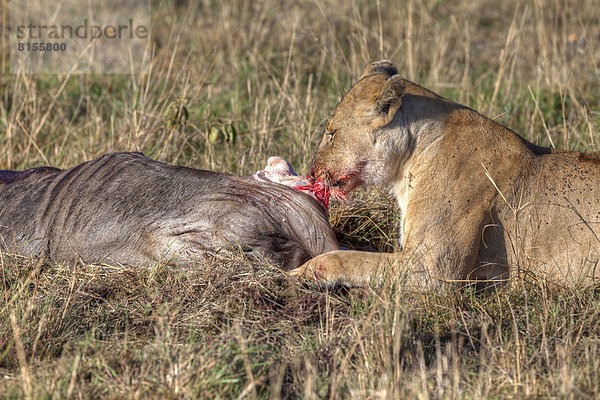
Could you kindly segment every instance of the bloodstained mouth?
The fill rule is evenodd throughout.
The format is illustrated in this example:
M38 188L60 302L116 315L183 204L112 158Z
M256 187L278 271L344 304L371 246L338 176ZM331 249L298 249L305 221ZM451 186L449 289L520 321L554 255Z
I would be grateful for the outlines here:
M300 190L309 192L322 204L327 208L329 207L330 196L337 200L347 202L347 194L350 190L340 188L353 176L351 175L345 175L340 179L336 181L333 185L329 185L319 178L313 178L308 175L304 178L310 182L310 184L304 185L297 185L293 188Z
M342 202L346 202L348 201L347 196L347 191L342 189L337 186L334 186L330 187L331 196L337 200L344 201Z

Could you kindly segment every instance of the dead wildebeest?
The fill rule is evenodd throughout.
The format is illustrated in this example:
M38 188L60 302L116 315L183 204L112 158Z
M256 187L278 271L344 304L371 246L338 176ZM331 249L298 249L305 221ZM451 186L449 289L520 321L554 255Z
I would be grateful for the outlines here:
M55 261L72 261L76 258L85 263L114 263L132 265L150 265L162 262L182 266L190 266L199 261L205 252L225 250L242 251L250 256L265 257L287 269L295 268L316 255L339 248L328 221L326 209L309 195L278 183L260 182L250 177L242 178L214 172L169 165L147 158L139 153L113 153L67 170L44 167L17 172L0 171L0 245L3 249L27 256L46 256Z

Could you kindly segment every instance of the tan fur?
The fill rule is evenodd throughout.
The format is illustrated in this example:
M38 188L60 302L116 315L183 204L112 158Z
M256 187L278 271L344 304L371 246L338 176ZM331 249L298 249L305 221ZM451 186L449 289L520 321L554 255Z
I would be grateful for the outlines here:
M335 251L318 256L294 271L294 275L326 284L362 286L374 281L379 282L390 273L406 275L406 284L422 291L438 287L441 282L463 282L476 279L504 280L518 271L529 271L560 284L588 284L598 279L600 239L600 164L598 155L556 151L532 145L510 130L469 108L443 98L422 87L401 78L391 62L382 61L370 65L361 78L343 98L329 122L311 168L313 175L344 194L361 185L373 185L388 188L397 199L402 213L402 252L395 254Z

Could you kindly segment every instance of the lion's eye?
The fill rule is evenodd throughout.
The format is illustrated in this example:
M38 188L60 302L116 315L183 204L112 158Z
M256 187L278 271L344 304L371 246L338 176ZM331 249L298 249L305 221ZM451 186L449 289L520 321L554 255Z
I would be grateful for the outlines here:
M332 131L327 131L324 133L328 136L329 140L329 141L333 141L333 139L335 135L336 131L334 130Z

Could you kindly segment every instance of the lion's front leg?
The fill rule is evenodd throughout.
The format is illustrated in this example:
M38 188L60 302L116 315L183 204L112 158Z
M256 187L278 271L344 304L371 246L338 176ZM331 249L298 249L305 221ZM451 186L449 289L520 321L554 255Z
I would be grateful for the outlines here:
M367 286L371 283L378 285L382 283L384 277L390 272L390 268L394 268L397 264L399 260L400 254L386 253L375 253L356 251L332 251L318 256L310 260L300 267L294 270L290 271L290 274L300 279L305 279L323 286L329 287L340 285L352 287L363 287Z
M326 287L340 285L348 287L367 287L371 285L380 286L388 279L396 279L406 291L425 292L444 290L453 285L464 285L468 280L464 272L467 268L461 267L461 263L452 262L452 252L446 252L438 253L431 251L426 254L416 251L393 253L373 253L369 252L337 250L322 254L310 260L298 268L290 271L291 275L299 279L308 281Z

